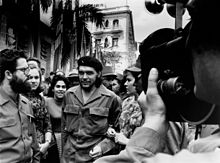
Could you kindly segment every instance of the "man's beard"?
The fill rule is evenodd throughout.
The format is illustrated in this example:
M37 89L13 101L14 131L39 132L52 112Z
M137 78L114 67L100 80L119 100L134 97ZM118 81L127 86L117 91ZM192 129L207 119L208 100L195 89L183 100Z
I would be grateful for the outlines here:
M88 87L84 87L82 83L80 81L80 85L82 89L86 92L90 92L90 91L93 87L95 84L93 84Z
M25 93L23 94L30 92L31 90L31 85L26 81L28 80L22 81L22 80L17 78L17 76L13 75L13 77L9 84L10 84L12 90L16 93Z
M100 79L101 78L96 78L95 82L93 83L88 87L84 87L82 83L80 83L84 81L81 80L79 83L82 89L86 92L90 92L94 86L97 87L101 86L100 85L100 82L99 84L100 81L99 82Z

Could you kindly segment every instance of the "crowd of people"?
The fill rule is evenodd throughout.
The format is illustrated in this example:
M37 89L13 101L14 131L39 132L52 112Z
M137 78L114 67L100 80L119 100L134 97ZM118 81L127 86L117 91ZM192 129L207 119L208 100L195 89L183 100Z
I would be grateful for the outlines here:
M138 58L135 64L126 68L122 74L113 72L112 67L103 65L98 59L90 56L84 56L78 59L78 67L74 69L67 75L61 70L50 72L49 76L45 77L45 70L38 59L33 57L27 58L24 51L11 49L3 49L0 53L0 162L5 163L47 163L51 162L58 163L86 163L93 162L97 163L132 162L220 162L219 151L220 141L218 124L211 130L200 131L200 138L198 138L197 128L188 122L179 122L169 121L166 117L166 106L158 91L157 82L159 78L158 69L153 68L149 71L147 90L143 90L143 75L141 58ZM195 85L195 95L200 99L219 106L220 91L218 82L220 77L219 62L220 45L218 23L207 19L202 21L200 15L206 18L218 15L217 8L220 3L216 0L211 3L206 0L193 0L188 2L188 9L191 16L191 25L187 34L186 45L186 52L190 55ZM204 14L205 9L210 12ZM201 132L206 133L203 138ZM206 20L209 24L203 24ZM215 25L214 30L211 25Z

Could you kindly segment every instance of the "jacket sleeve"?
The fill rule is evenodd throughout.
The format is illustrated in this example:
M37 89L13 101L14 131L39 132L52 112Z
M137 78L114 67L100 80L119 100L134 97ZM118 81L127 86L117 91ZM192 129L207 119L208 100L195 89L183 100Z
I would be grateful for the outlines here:
M109 126L113 128L117 131L119 131L119 125L118 121L121 111L121 101L119 97L117 96L113 96L115 97L111 99L113 100L110 100L109 116L108 118ZM101 147L102 151L102 153L103 155L110 151L111 151L114 147L116 151L117 149L115 148L120 147L110 138L107 137L101 141L98 145Z
M120 152L121 153L117 155L105 156L100 158L95 161L94 163L112 163L116 162L125 163L156 163L173 162L177 163L194 162L210 162L211 159L214 163L215 163L219 162L220 158L220 150L217 150L213 152L202 153L198 153L196 154L192 153L187 150L182 150L178 153L173 156L171 155L165 154L159 153L162 152L163 151L165 142L163 138L153 130L148 128L140 127L135 131L135 132L131 138L131 139L126 147L126 149Z
M44 121L44 125L42 126L45 126L44 131L45 133L50 132L52 133L52 126L49 112L48 111L45 97L41 96L42 99L41 106L43 109L45 113Z
M64 111L64 109L66 105L66 93L63 101L61 116L61 144L62 142L61 147L61 151L63 151L63 147L65 144L67 136L66 123L66 119Z
M32 139L33 141L31 146L33 151L32 163L40 163L40 156L41 158L39 143L38 145L37 139L36 128L34 124L33 124L32 128L33 126L33 130Z
M30 124L28 125L28 129L31 134L32 139L31 148L33 153L32 156L32 161L30 162L35 163L40 163L40 149L39 144L37 140L37 137L36 126L34 122L35 121L34 116L30 116L31 115L33 115L33 111L31 107L31 105L32 104L28 103L30 111L29 109L30 115L29 115L30 120L29 118Z
M126 163L141 162L143 159L151 157L155 154L164 150L165 142L164 138L163 138L155 131L149 128L141 127L140 127L136 129L129 142L126 146L125 150L121 151L118 155L115 155L105 156L95 161L95 163L106 163L115 162Z
M106 138L104 139L97 145L100 146L102 151L102 155L103 155L110 151L114 148L116 147L116 145L114 141L109 138Z
M113 128L118 132L120 131L119 126L119 119L121 112L122 108L121 106L122 102L119 96L116 95L112 100L111 103L109 111L109 115L108 119L109 125Z

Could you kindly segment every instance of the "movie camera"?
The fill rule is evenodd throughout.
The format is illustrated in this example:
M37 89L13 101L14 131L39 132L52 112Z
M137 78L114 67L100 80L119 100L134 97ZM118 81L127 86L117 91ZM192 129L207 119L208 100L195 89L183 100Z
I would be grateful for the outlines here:
M217 115L219 115L218 111L217 106L211 104L200 100L195 97L194 92L194 81L190 53L186 47L187 34L190 27L190 23L182 30L176 31L172 29L168 28L163 28L156 31L150 34L140 45L139 49L140 53L140 57L142 72L142 79L143 87L144 91L147 91L148 76L151 68L157 68L159 72L159 78L157 86L160 94L166 106L167 110L167 116L168 120L172 121L185 122L185 121L196 125L204 123L209 124L215 124L219 122Z

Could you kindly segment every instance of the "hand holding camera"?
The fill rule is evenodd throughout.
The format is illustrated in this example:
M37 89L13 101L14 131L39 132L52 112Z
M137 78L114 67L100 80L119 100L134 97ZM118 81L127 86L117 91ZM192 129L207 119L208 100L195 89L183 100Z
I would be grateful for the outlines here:
M140 95L138 99L139 104L142 109L142 110L144 117L144 122L143 127L147 127L152 129L156 131L162 135L167 132L168 127L168 123L166 121L166 108L164 103L160 95L159 95L157 87L158 73L157 69L153 68L150 71L148 79L148 86L146 94L143 91Z

